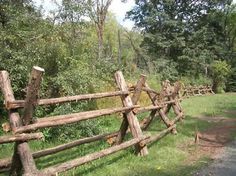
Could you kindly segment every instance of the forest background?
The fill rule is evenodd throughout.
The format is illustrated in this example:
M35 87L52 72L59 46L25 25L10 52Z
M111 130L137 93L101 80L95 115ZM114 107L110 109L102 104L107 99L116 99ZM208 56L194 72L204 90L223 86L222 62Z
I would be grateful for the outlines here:
M152 84L158 88L162 80L180 81L186 85L212 85L215 92L222 93L226 91L236 91L236 15L235 6L232 0L136 0L133 8L126 13L126 18L132 20L135 25L132 30L124 27L118 23L114 14L108 10L113 0L62 0L60 3L53 1L58 8L45 17L42 7L35 6L34 0L0 0L0 70L7 70L10 75L16 99L24 99L27 84L30 71L35 64L45 69L44 77L41 88L40 97L56 97L79 94L107 91L115 87L113 76L115 71L122 70L127 79L132 82L141 73L146 74ZM61 135L61 140L80 136L88 136L98 133L99 129L97 121L75 124L72 128L65 127L43 130L47 140L56 135ZM100 105L95 101L52 106L37 109L35 115L39 117L70 112L75 112L93 109ZM7 115L4 110L2 93L0 95L0 116L7 121ZM79 126L78 134L72 133ZM119 3L128 3L124 0ZM62 134L62 130L67 132Z

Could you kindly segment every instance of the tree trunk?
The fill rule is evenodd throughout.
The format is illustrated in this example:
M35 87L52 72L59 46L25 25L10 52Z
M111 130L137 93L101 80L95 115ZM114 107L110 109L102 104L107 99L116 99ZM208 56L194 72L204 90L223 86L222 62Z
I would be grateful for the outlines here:
M118 63L120 68L121 64L121 51L122 53L121 48L121 41L120 32L120 28L118 31Z
M103 39L104 25L102 22L100 22L97 27L97 31L98 41L98 59L100 60L103 56Z

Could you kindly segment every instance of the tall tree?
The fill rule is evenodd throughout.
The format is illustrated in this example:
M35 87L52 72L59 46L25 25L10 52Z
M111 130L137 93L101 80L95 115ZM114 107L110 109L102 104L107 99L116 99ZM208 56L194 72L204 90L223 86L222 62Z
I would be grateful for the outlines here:
M108 9L112 2L112 0L88 0L89 14L89 16L94 23L96 27L96 29L98 40L98 59L100 59L102 57L103 53L103 42L104 30L105 22L108 11Z
M215 0L217 1L205 0L156 0L148 1L136 0L136 5L128 14L129 18L135 21L136 26L139 27L144 35L144 39L142 43L142 47L146 48L152 56L153 60L159 59L169 60L176 63L176 69L181 73L186 74L186 69L190 72L194 71L197 72L205 72L205 66L201 69L195 67L196 63L206 63L208 62L207 58L215 54L211 47L217 47L216 34L208 21L210 18L208 16L216 11L220 11L230 4L231 4L232 0Z

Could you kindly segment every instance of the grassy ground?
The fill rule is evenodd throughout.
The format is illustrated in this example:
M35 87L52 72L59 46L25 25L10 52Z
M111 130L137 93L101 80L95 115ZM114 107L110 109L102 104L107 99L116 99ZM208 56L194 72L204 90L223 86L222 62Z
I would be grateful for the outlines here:
M235 118L232 113L228 113L229 111L236 110L236 94L221 94L221 95L198 97L194 97L184 100L182 104L186 117L184 121L179 123L177 127L178 133L177 135L169 135L158 142L149 145L149 155L145 157L139 157L135 156L133 149L125 150L74 169L62 174L63 175L110 176L154 176L158 175L163 176L174 175L178 176L189 175L207 162L208 158L202 158L197 162L193 164L187 163L190 151L196 150L195 149L194 145L185 150L179 146L194 139L194 134L196 129L201 130L208 128L211 124L205 121L199 120L196 116L221 116ZM82 146L50 156L41 158L36 160L38 168L44 168L54 164L78 157L94 151L98 151L109 146L104 142L95 142L97 143ZM107 118L100 121L108 126L107 130L119 128L120 120L117 118ZM0 145L0 159L9 156L13 149L12 145ZM145 133L155 133L165 128L159 120L156 120ZM36 142L31 142L31 148L34 150L40 149L55 145L55 142L50 143Z

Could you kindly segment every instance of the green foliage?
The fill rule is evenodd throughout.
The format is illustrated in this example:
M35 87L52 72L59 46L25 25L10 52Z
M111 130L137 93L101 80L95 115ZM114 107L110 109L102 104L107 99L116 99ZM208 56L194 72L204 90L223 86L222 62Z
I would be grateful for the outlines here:
M156 61L156 74L160 74L161 75L161 79L162 81L168 79L169 81L174 82L178 80L178 72L176 68L177 67L177 63L166 60L161 60L161 59Z
M135 1L136 5L128 14L129 18L135 21L136 26L141 28L144 38L141 46L148 51L150 60L151 63L156 65L156 72L163 73L163 65L167 73L162 74L169 79L176 79L177 76L197 77L204 74L208 75L208 70L211 63L219 58L227 61L227 63L231 63L233 59L235 51L235 38L236 34L235 21L235 5L229 5L233 2L231 0L225 1L220 0L214 1L207 0L203 2L195 1L187 1L183 0L179 1L155 1L145 2L141 1Z
M53 128L47 128L42 130L46 140L49 141L55 140L55 137L57 137L56 141L64 142L69 141L73 139L77 139L83 137L85 137L92 136L100 133L101 128L98 124L98 122L95 118L95 120L90 120L72 124L62 126ZM78 112L88 108L88 102L81 102L83 103L69 104L61 105L56 107L53 112L49 114L50 116L66 114ZM90 105L91 107L91 102Z
M225 90L232 92L236 92L236 80L235 82L236 78L236 67L232 68L231 69L231 73L227 80L226 84L226 88L228 88Z
M227 85L227 90L236 90L236 72L235 49L236 23L235 6L231 5L231 0L200 1L196 0L164 1L147 1L137 0L134 9L128 13L129 18L135 21L137 29L130 31L119 25L112 13L107 13L103 37L103 56L98 61L97 31L93 23L85 18L88 14L88 7L80 1L63 1L58 11L46 18L40 10L36 8L30 0L12 1L3 0L0 4L0 70L7 70L10 75L16 99L25 99L25 91L32 66L37 65L45 69L39 98L47 98L105 91L109 89L114 89L115 85L113 77L114 72L118 70L123 71L128 81L135 83L141 73L147 74L149 86L159 90L161 81L167 79L174 81L180 80L186 84L197 85L211 84L213 79L214 88L221 92ZM43 146L48 146L78 138L95 135L104 132L118 130L121 118L113 117L105 120L95 119L59 127L43 129L46 141L39 144ZM165 142L158 144L157 148L163 147L158 154L158 158L153 155L148 159L152 164L146 166L146 161L140 161L141 168L153 169L153 163L161 163L161 167L168 167L167 161L172 160L171 167L175 168L185 157L182 151L177 150L175 145L179 141L192 140L194 125L198 124L201 128L209 124L198 122L192 118L183 129L183 133L178 139L170 138ZM113 100L107 101L84 101L44 107L37 107L34 115L39 118L47 116L53 116L92 110L102 107L117 105ZM183 104L186 108L186 112L190 117L203 113L211 116L226 108L235 108L233 101L228 101L233 96L218 95L205 100L196 99L192 105L190 100ZM105 147L104 143L86 146L68 153L81 154ZM5 122L7 118L7 113L4 109L3 97L0 93L0 123ZM1 145L1 150L5 152L1 157L14 148L8 145ZM117 175L112 167L108 171L100 170L101 176L105 173ZM137 159L128 155L131 168L140 167L131 163ZM122 165L122 161L118 165L122 167L121 172L126 175L131 173ZM162 164L159 156L165 157L166 151L170 153ZM170 170L165 173L172 175L176 169ZM178 157L175 161L170 157L174 154ZM169 145L175 147L171 154ZM67 159L68 155L64 153L63 159ZM137 170L136 175L144 175ZM35 146L39 147L37 142L32 142ZM149 174L160 174L155 171ZM223 61L217 61L219 57ZM118 35L120 31L120 42ZM154 147L151 152L156 151Z
M211 66L211 71L213 82L213 90L216 92L223 92L225 88L226 77L227 78L229 76L230 72L230 65L227 64L226 61L214 61Z
M179 78L179 80L187 86L190 85L195 86L200 85L198 86L203 85L212 85L212 81L211 78L207 77L203 75L199 75L198 77L190 76L184 76Z
M7 70L11 77L12 84L16 99L25 99L25 94L24 90L27 85L29 74L33 65L37 65L45 69L45 75L44 75L40 93L40 97L56 97L87 93L92 93L99 90L105 84L109 84L113 77L113 73L118 69L113 62L116 56L115 45L116 38L112 38L113 28L117 28L117 23L114 18L108 19L107 23L114 24L107 29L105 38L112 49L110 54L113 58L96 62L96 31L90 23L82 20L79 15L85 13L79 9L80 7L75 4L63 3L64 7L60 14L60 20L55 24L49 19L42 18L40 11L36 10L31 3L25 2L25 5L19 7L14 4L9 3L5 3L4 9L0 8L1 17L6 16L6 22L0 26L0 45L2 49L0 51L0 70ZM53 128L45 130L44 133L47 139L51 139L56 136L60 136L60 140L67 140L76 136L86 136L95 134L99 127L96 121L91 122L85 122L60 128ZM96 101L89 101L67 105L61 105L44 108L37 108L36 117L42 117L50 115L69 113L97 109ZM0 101L1 116L6 117L6 113L3 109L3 99L1 94ZM79 129L77 134L72 134ZM75 9L77 13L74 13Z
M128 13L129 18L134 20L138 28L130 31L121 26L116 20L114 14L107 13L103 33L103 55L98 61L97 31L93 23L85 18L91 9L88 2L83 3L79 1L63 1L58 10L46 18L41 10L36 8L32 2L27 0L21 1L7 1L3 0L0 6L0 70L7 70L10 75L16 99L24 99L27 84L32 66L37 65L45 69L39 98L46 98L88 93L99 92L107 89L104 85L115 88L113 76L115 71L120 70L132 81L136 82L141 73L147 74L151 86L159 89L161 81L167 79L171 81L183 80L186 84L210 84L209 75L209 68L213 76L214 81L219 87L223 87L227 77L227 90L235 90L235 61L234 57L236 29L235 20L235 6L229 5L232 1L204 1L204 5L195 1L191 1L195 5L189 6L190 1L154 1L148 2L136 1L136 5L132 11ZM53 128L43 131L48 140L58 135L63 140L67 140L66 136L73 139L76 135L85 136L97 133L101 129L96 120L90 124L86 122L59 128ZM98 105L96 101L86 101L73 104L37 108L35 115L40 118L45 116L96 109ZM225 76L224 66L219 68L211 65L212 61L220 58L233 67L230 77ZM7 118L7 114L3 107L3 98L0 94L0 115ZM91 130L87 130L89 125L95 126ZM78 134L72 134L79 128ZM118 30L121 36L118 37Z

